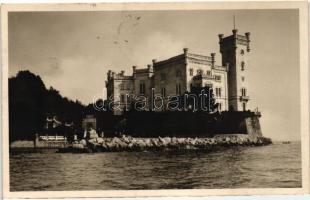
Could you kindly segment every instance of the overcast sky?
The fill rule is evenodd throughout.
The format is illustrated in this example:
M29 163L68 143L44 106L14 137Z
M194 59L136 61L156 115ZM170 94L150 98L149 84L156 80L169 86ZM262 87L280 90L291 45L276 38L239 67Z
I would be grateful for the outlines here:
M110 11L100 12L49 12L9 13L9 75L13 76L20 70L29 70L34 73L40 75L47 87L53 86L63 95L86 104L90 103L95 95L100 95L104 89L107 70L111 69L117 72L124 69L129 76L132 72L132 65L145 68L155 57L158 61L182 53L184 47L189 48L191 52L208 55L212 52L216 53L217 64L221 64L218 41L218 34L230 35L233 28L233 15L236 14L236 27L240 33L251 32L251 56L248 81L250 85L249 92L250 97L249 108L259 108L262 113L261 124L264 135L276 139L285 140L300 139L299 84L299 41L298 10L237 10L233 11L159 11L115 12Z

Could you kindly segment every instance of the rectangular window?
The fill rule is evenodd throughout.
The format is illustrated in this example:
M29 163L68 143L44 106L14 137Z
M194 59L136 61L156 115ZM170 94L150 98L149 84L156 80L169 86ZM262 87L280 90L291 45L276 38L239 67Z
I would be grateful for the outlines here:
M222 108L222 103L219 103L219 109L221 112Z
M213 85L211 83L207 83L206 82L205 87L209 87L207 88L212 89Z
M141 82L139 86L139 93L140 95L144 95L145 93L145 83L143 82Z
M217 97L221 97L221 88L215 88L215 92Z
M191 67L190 72L190 76L193 76L193 69Z
M214 77L216 81L220 81L221 80L221 76L219 75L215 75Z
M120 97L120 102L123 103L125 102L125 95L122 94Z
M179 95L181 94L181 84L179 83L177 84L176 85L176 94Z
M166 89L165 88L161 88L161 93L162 97L165 97L166 95Z
M246 89L244 88L241 89L241 94L242 96L246 96Z
M207 76L211 76L211 71L209 70L207 70Z
M246 103L243 103L243 111L246 111Z

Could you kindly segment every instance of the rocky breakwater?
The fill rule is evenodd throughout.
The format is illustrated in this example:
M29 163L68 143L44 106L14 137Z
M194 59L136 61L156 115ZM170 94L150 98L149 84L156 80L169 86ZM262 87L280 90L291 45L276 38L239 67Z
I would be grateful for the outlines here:
M247 135L235 134L228 135L217 135L212 138L184 138L168 137L160 138L162 137L154 138L135 138L128 136L109 138L94 137L87 139L83 139L79 141L75 141L72 145L71 149L66 151L83 152L104 152L127 151L136 151L171 150L210 150L215 149L218 147L245 146L261 146L271 144L272 142L269 138L259 137L251 137Z

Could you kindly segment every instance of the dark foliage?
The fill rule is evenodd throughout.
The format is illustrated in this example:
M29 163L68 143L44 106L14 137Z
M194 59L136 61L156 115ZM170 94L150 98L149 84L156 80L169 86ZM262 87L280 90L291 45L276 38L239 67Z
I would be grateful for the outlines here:
M10 142L17 140L29 140L33 139L36 133L42 133L45 122L47 116L57 116L60 121L69 123L73 122L77 131L80 128L83 115L84 107L79 101L72 101L60 95L58 91L51 87L50 89L46 89L45 85L40 77L28 71L20 71L16 76L9 78L9 133ZM59 132L71 132L64 127L59 127Z

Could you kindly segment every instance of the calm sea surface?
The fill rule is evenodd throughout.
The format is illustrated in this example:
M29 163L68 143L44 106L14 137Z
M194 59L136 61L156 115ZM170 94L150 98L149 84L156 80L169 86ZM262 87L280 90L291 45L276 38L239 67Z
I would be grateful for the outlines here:
M222 149L214 152L197 152L193 151L181 152L128 152L106 153L83 154L37 153L15 153L10 155L10 183L11 191L31 191L44 190L48 191L71 190L95 190L118 189L153 189L194 188L253 188L258 187L262 188L285 187L301 187L301 147L299 142L294 142L289 144L276 143L272 145L260 147L243 147Z

